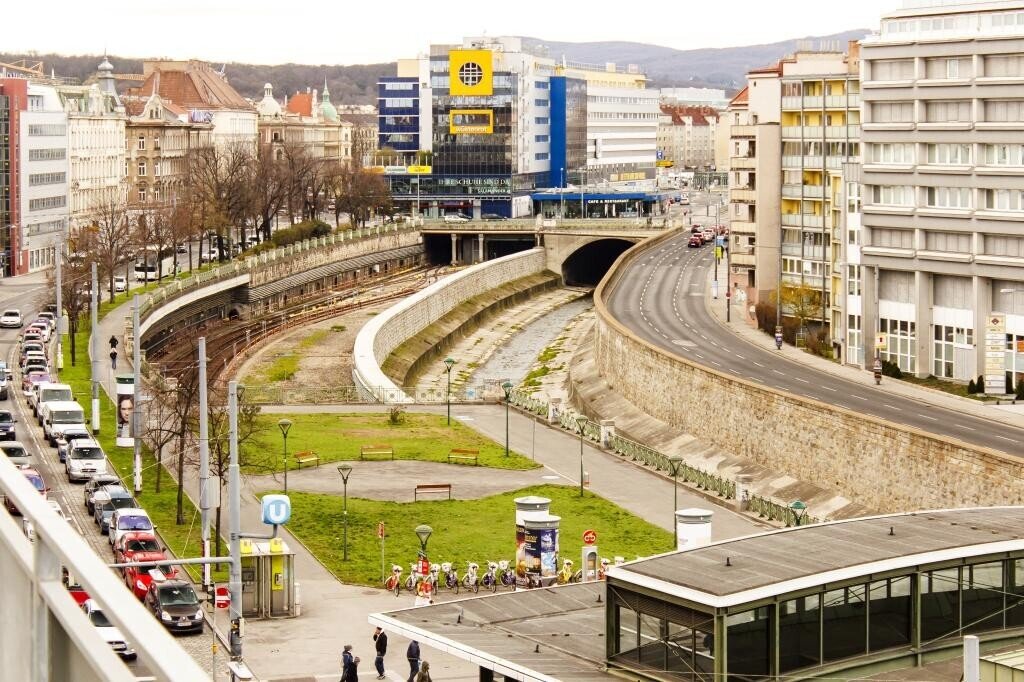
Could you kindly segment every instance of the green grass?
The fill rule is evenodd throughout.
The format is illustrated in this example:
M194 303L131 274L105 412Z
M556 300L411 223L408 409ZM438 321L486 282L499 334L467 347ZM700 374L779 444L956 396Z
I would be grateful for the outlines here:
M330 331L335 332L343 332L347 330L347 329L346 325L339 325L338 324L330 326Z
M504 447L453 420L451 426L447 426L445 416L419 413L405 413L401 424L390 424L387 412L374 413L258 415L257 433L243 445L247 472L264 474L269 470L284 470L281 458L284 443L276 423L285 416L293 422L288 435L288 453L311 450L319 454L322 464L342 460L359 460L360 446L386 444L393 447L396 459L447 462L447 456L452 448L478 448L480 465L497 468L526 470L539 466L533 461L513 451L509 457L504 457Z
M184 499L184 513L186 525L176 525L176 505L177 485L165 466L160 493L155 492L156 459L147 448L143 448L143 490L138 502L148 513L167 547L178 557L201 557L199 512L186 495ZM96 437L106 453L114 470L125 481L127 489L132 490L133 449L115 446L115 414L114 405L105 392L101 390L100 405L101 431ZM87 423L91 422L90 370L87 354L89 331L85 329L77 332L76 343L79 352L77 366L71 366L70 344L66 338L63 344L64 368L60 373L61 381L70 385L76 397L87 413ZM200 572L196 566L188 569L195 579ZM165 455L165 461L170 468L174 463ZM87 318L81 326L89 327ZM223 520L226 525L226 509Z
M937 378L933 375L923 378L916 377L908 373L904 373L898 380L942 391L951 394L984 402L991 399L983 393L975 394L970 394L967 390L967 385Z
M432 562L451 561L464 573L467 560L477 561L484 571L488 560L513 559L515 548L514 499L525 495L540 495L552 499L551 513L561 517L560 552L562 557L573 559L579 568L582 532L588 529L597 530L600 555L604 557L623 556L628 560L674 549L672 534L589 492L581 499L577 488L552 485L541 485L476 500L446 500L406 503L386 502L350 497L348 501L348 523L349 561L344 563L342 541L343 521L341 496L290 492L293 511L288 527L338 578L346 582L379 586L381 582L381 547L376 535L378 521L387 525L384 557L387 571L393 563L402 566L406 575L420 545L413 529L424 522L434 529L427 548Z
M293 352L287 352L277 357L266 370L263 374L263 381L270 383L275 383L285 381L292 379L298 370L300 357Z

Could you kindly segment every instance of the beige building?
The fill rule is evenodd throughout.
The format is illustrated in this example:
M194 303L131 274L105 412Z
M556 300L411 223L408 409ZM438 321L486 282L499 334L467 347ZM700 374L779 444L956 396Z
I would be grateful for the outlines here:
M338 115L340 120L351 125L351 138L352 142L351 157L353 162L365 166L374 165L372 158L373 153L378 150L378 117L371 107L365 105L339 106Z
M329 90L325 82L322 100L316 89L309 89L304 93L298 93L287 99L283 107L273 96L272 86L268 83L264 87L264 97L256 105L259 116L259 143L273 145L276 158L282 158L285 152L283 146L288 144L299 145L314 158L348 164L352 160L354 124L341 119L330 99Z
M671 161L676 168L695 168L706 169L715 165L715 152L719 122L719 112L708 106L683 106L664 104L660 106L660 115L657 136L657 148L661 153L664 161Z

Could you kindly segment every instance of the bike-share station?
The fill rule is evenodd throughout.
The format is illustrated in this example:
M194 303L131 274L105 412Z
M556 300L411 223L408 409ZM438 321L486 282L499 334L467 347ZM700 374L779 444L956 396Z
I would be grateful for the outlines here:
M560 517L550 514L551 499L538 496L515 498L516 549L515 560L516 589L545 587L562 582L571 582L576 573L572 568L572 561L562 561L560 555ZM581 554L580 578L583 582L598 580L602 575L596 542L597 532L589 529L583 536L584 545ZM559 576L560 561L563 571L568 570L569 576Z

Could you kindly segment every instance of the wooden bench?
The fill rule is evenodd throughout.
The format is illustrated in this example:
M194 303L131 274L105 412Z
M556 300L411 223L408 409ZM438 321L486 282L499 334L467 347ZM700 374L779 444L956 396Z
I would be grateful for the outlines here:
M451 464L453 460L463 462L471 462L475 465L478 465L479 451L478 449L469 449L455 448L450 450L448 457L448 463Z
M302 451L294 453L293 456L298 465L299 470L304 463L315 462L315 466L319 467L319 457L314 451Z
M418 500L418 495L428 493L438 493L447 492L449 500L451 500L451 484L419 484L415 486L414 493L414 501Z
M360 459L363 460L369 457L387 457L394 461L394 451L392 447L388 445L371 445L369 446L361 446L360 451Z

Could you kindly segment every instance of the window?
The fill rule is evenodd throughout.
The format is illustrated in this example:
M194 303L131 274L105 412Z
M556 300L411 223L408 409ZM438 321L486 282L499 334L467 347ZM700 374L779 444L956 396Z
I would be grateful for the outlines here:
M942 208L967 209L972 207L970 188L944 187L927 187L926 193L925 205L929 207Z
M417 106L417 100L413 98L383 98L383 107L390 108L412 108Z
M987 122L1024 122L1024 100L986 100L984 103L984 120Z
M143 152L146 148L146 143L144 135L138 135L136 149Z
M847 343L847 361L851 361L857 363L862 363L864 359L863 336L861 315L848 314Z
M1024 166L1024 145L1018 144L988 144L984 146L984 157L986 165L1015 166Z
M44 111L44 97L40 95L28 95L28 107L29 111Z
M779 604L779 664L781 672L817 665L820 661L820 597L816 594L811 596L785 601Z
M546 90L549 89L549 85L550 85L548 81L536 81L534 86L538 89L542 89Z
M914 115L914 106L912 102L875 102L871 104L870 112L871 116L869 122L872 123L912 123Z
M826 592L822 596L821 608L822 618L822 662L845 658L866 652L867 610L866 590L864 585L856 585Z
M967 58L936 58L926 60L926 78L935 80L948 79L969 78L971 75L971 61Z
M869 585L869 636L868 649L872 652L903 645L910 644L911 600L911 576L903 576L874 582Z
M545 152L541 152L539 153L535 153L534 159L539 161L544 160L548 160L549 158L549 154Z
M137 167L137 173L139 177L145 177L147 174L147 164L145 160L139 160Z
M967 144L929 144L926 146L927 152L927 163L931 164L950 165L971 165L971 145Z
M971 251L971 235L966 233L944 232L939 232L927 231L925 234L925 250L932 251L954 253L964 253L969 254Z
M984 254L989 255L1022 258L1024 258L1024 237L997 235L984 235Z
M140 185L138 189L138 201L143 203L147 201L147 189L145 185Z
M900 164L914 164L914 143L885 143L883 144L872 144L868 146L869 160L873 163Z
M880 81L889 81L912 80L914 77L914 59L901 59L899 60L877 60L871 62L871 80Z
M52 172L50 173L29 174L29 185L32 186L48 185L53 184L60 184L66 181L66 172Z
M549 125L549 118L547 117L536 117L534 121L536 125Z
M66 125L58 124L37 124L28 126L28 136L63 136L67 134Z
M906 206L913 206L913 188L909 186L900 186L874 185L870 187L871 204L879 205Z
M959 568L954 568L931 571L920 575L921 638L923 643L959 634L960 619L959 586Z
M161 163L159 160L155 160L153 166L153 172L155 178L161 176Z
M1016 54L1005 54L1003 55L988 55L984 57L984 77L990 77L1019 78L1024 76L1024 56Z
M916 342L916 323L911 321L881 318L880 323L880 331L886 334L887 346L878 352L881 359L897 364L902 371L909 372L916 372L916 355L914 346Z
M1024 194L1021 190L987 189L984 192L986 209L1008 211L1019 211L1024 210Z
M861 209L861 184L858 182L848 182L846 186L847 213L860 213ZM857 243L855 240L848 243Z
M857 265L847 265L847 294L857 296L861 295L861 266Z
M545 134L546 135L535 135L535 142L540 143L545 143L549 142L549 136Z
M29 199L29 211L45 210L65 207L67 204L67 195L60 195L58 196L47 197L36 199Z
M971 111L971 102L967 100L953 100L949 101L930 101L925 103L925 122L932 123L969 122L972 120Z
M728 656L727 665L730 675L765 676L770 675L769 631L771 623L768 606L726 616L727 634L726 652Z
M549 106L549 100L547 99L539 98L534 100L535 106L541 107L545 107Z
M29 161L37 161L62 160L66 158L66 148L52 148L50 149L33 149L29 150Z

